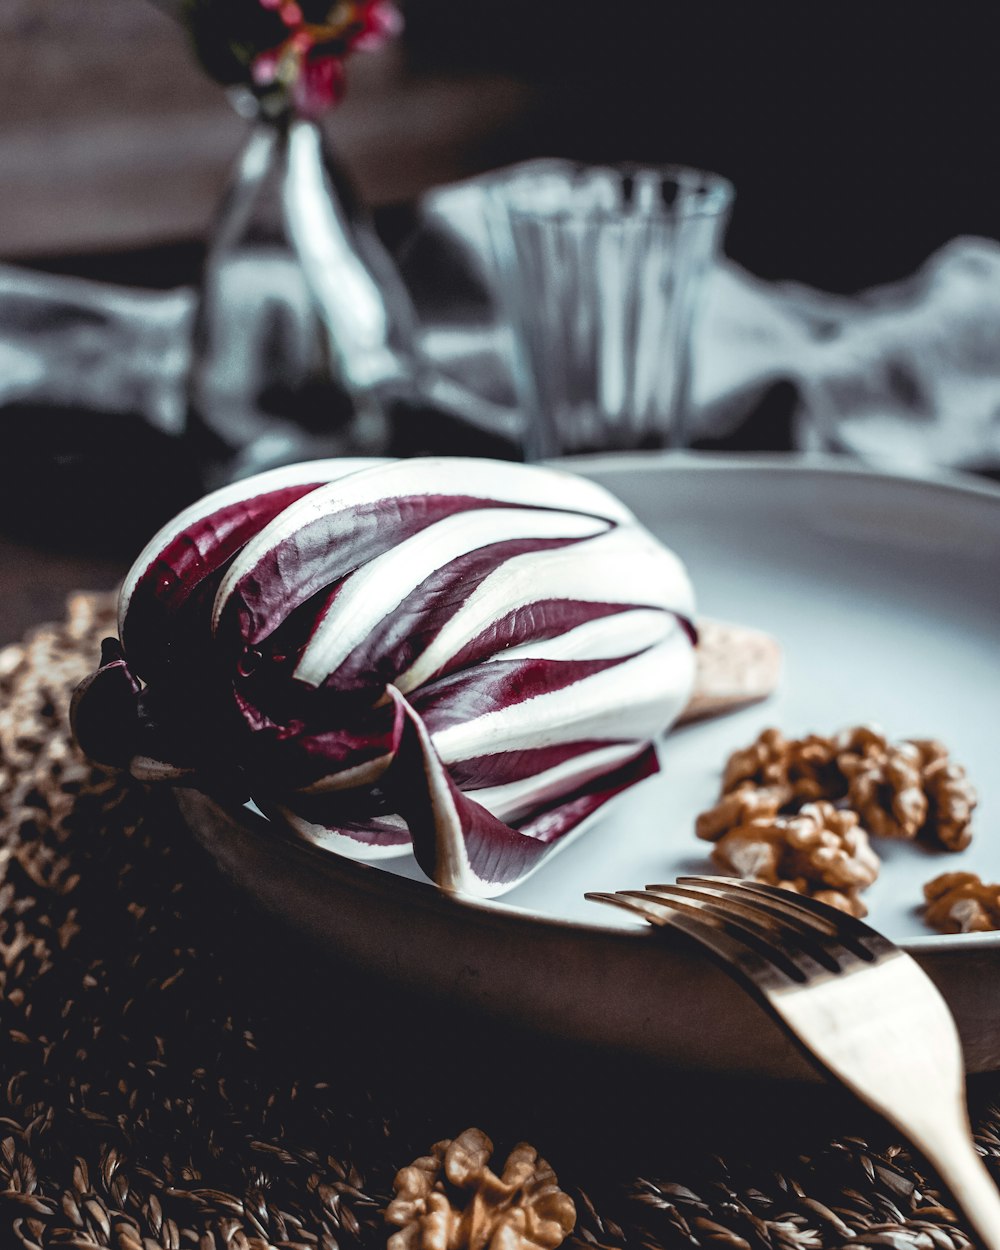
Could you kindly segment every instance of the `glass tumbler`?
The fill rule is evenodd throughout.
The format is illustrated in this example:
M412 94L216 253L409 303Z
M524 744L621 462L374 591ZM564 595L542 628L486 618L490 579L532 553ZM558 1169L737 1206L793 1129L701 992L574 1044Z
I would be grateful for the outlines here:
M689 388L693 329L709 271L716 260L733 199L732 184L719 176L681 167L593 166L560 160L540 160L517 165L486 180L485 201L499 310L511 330L515 381L523 420L523 450L528 461L573 453L685 447L689 441Z

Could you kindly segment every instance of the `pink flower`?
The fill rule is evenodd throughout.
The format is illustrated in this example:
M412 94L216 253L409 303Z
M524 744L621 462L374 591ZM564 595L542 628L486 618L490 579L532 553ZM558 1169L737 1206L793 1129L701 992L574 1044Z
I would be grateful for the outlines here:
M292 99L298 114L309 119L317 119L330 107L339 101L343 95L345 78L344 68L340 58L330 56L312 57L307 55L303 59L292 87Z
M297 0L258 0L263 8L276 12L288 31L286 38L275 47L259 51L250 62L251 82L262 88L284 87L293 106L301 116L315 120L343 97L345 83L343 59L354 50L369 51L376 49L402 28L401 16L390 0L357 0L332 5L325 22L308 23Z
M389 0L371 0L358 16L364 27L352 42L352 48L361 51L372 51L377 49L388 40L401 32L403 24L402 15Z

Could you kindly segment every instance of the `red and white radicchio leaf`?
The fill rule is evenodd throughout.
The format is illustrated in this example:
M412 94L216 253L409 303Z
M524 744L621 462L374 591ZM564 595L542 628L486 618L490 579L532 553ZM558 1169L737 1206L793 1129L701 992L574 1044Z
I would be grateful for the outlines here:
M657 769L655 741L687 705L694 677L693 593L684 567L619 501L593 482L550 468L477 460L433 458L408 460L336 460L293 466L233 484L188 509L151 539L125 581L118 618L122 647L111 646L74 701L74 724L82 746L95 758L153 780L182 780L212 793L248 799L316 844L359 859L413 852L423 871L443 888L491 897L510 889L574 836L609 799Z

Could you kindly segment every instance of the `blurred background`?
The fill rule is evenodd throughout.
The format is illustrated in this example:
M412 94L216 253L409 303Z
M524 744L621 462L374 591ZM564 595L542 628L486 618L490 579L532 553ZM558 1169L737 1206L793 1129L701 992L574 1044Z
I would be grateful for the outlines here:
M414 302L438 352L460 346L473 388L435 408L426 390L363 444L348 419L332 450L308 442L332 410L324 390L311 408L296 394L276 426L292 459L351 451L512 454L509 372L459 300L476 286L413 243L414 205L435 188L536 156L689 165L723 174L737 190L722 266L709 291L693 368L701 448L779 450L804 446L881 457L918 472L944 466L1000 476L1000 186L996 138L1000 128L995 4L900 0L756 0L401 0L405 31L380 50L349 58L346 99L321 122L330 145L397 259L414 250L423 265ZM0 492L0 555L31 570L32 550L2 546L6 540L122 556L173 511L224 475L253 471L253 462L202 444L190 382L198 359L196 310L206 307L205 251L251 127L197 62L172 0L0 0L0 411L7 468ZM265 354L237 327L247 346L232 375ZM40 482L56 505L36 508ZM480 399L484 418L467 419Z
M430 186L534 154L681 162L715 170L734 180L738 197L726 251L753 273L846 293L912 273L939 245L960 234L1000 234L1000 180L996 172L1000 95L996 88L996 5L986 3L851 2L719 3L715 0L406 0L404 39L375 54L351 60L347 100L325 124L364 196L375 206L404 202ZM103 253L100 275L149 284L187 280L196 270L196 255L245 134L245 124L192 60L183 31L147 0L0 0L0 259L87 269L87 256Z

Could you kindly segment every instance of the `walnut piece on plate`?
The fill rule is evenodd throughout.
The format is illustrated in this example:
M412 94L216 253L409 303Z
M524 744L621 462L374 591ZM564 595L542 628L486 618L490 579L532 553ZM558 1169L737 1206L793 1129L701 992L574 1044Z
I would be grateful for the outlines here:
M395 1197L385 1212L386 1222L400 1229L388 1238L388 1250L525 1250L555 1250L576 1225L576 1211L572 1199L558 1188L557 1178L548 1163L527 1143L519 1143L511 1152L499 1176L489 1168L494 1143L480 1130L471 1127L454 1139L436 1142L429 1153L398 1172L394 1184Z
M924 920L944 934L1000 931L1000 884L986 884L976 874L969 872L951 872L938 875L924 886L925 905Z
M772 813L795 811L802 803L822 799L844 804L859 814L862 823L871 836L905 839L920 838L951 851L963 850L971 839L971 817L978 798L962 767L950 761L948 750L936 739L915 739L894 743L875 727L859 725L828 737L814 734L798 739L786 738L777 728L766 728L750 746L732 753L724 769L719 804L703 816L699 836L714 838L720 825L732 827L746 817L749 804L760 804L762 809L778 799ZM750 797L749 790L756 790L760 797Z
M939 844L948 851L961 851L968 846L972 838L971 821L978 799L975 789L968 780L964 768L951 762L946 749L936 741L915 740L913 744L922 754L923 781L929 804L928 827Z
M716 841L729 831L757 820L770 820L776 818L781 809L791 802L792 796L790 788L786 785L768 785L757 787L748 782L744 782L728 793L723 794L717 804L696 817L695 830L698 837L707 841Z
M723 793L727 793L744 783L760 786L783 787L789 791L789 800L807 801L839 798L844 789L843 780L835 765L835 750L831 739L812 734L800 739L788 739L777 728L767 728L749 747L733 753L725 767L722 785Z
M812 734L793 740L774 727L763 730L749 746L733 753L725 764L718 802L696 818L696 836L715 843L711 858L725 872L806 893L860 917L867 913L859 893L876 879L880 862L868 836L910 840L918 838L949 851L960 851L969 844L976 794L961 767L951 762L947 749L934 739L914 739L893 743L877 727L859 725L829 736Z
M796 815L757 817L728 830L717 841L712 852L712 861L726 873L782 887L815 898L859 918L868 912L859 894L877 878L880 862L854 812L836 809L829 801L806 803Z
M892 744L883 735L873 735L860 750L848 749L838 753L838 764L848 781L847 801L858 813L871 834L880 837L912 839L917 837L950 851L961 851L971 842L971 818L978 799L962 767L951 762L947 748L935 739L915 739Z

